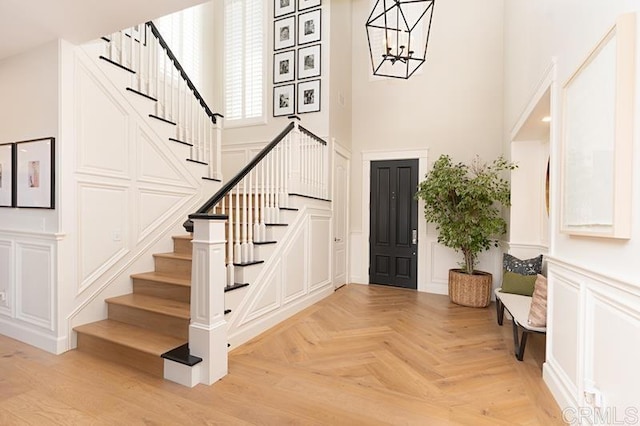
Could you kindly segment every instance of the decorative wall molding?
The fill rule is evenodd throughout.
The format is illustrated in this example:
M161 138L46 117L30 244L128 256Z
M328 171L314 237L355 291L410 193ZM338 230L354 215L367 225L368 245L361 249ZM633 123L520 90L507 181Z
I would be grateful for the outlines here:
M14 272L15 282L15 318L31 325L51 331L55 331L56 313L56 285L55 272L56 256L55 243L22 242L16 241L14 247L15 268Z

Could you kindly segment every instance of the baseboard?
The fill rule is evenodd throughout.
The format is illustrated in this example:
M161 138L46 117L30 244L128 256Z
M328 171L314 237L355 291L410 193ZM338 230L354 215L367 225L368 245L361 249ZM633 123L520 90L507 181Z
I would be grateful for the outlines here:
M428 293L433 294L444 295L448 295L448 284L446 283L430 283L428 284L427 284L425 292Z
M56 337L34 329L5 320L7 319L0 318L0 333L11 338L38 348L53 354L57 355L67 351L67 337Z
M577 408L578 404L574 397L572 396L568 386L562 381L561 376L555 370L551 362L545 362L543 365L543 379L548 388L562 411L563 410L569 408Z

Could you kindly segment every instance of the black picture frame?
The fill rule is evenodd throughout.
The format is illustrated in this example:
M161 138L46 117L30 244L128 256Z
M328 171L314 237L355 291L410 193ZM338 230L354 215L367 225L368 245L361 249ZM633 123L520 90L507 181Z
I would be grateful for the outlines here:
M44 138L25 141L15 142L14 169L14 187L15 207L26 208L55 209L55 137Z
M321 82L320 78L315 80L309 80L298 83L297 92L297 113L300 114L316 112L321 111Z
M15 207L15 190L14 186L15 180L14 176L15 154L15 145L12 143L7 143L3 144L0 144L0 207Z
M293 115L295 110L296 97L295 96L296 91L295 84L286 84L288 85L276 86L273 89L273 116L276 117Z
M321 5L321 0L298 0L298 11L301 11L313 8Z
M280 50L293 47L296 41L296 16L290 16L285 18L279 19L274 21L274 51Z
M321 44L317 44L315 45L307 46L298 49L298 63L297 68L298 72L297 76L298 80L302 80L315 77L321 77L321 65L322 59Z
M274 54L273 67L273 83L274 85L292 81L295 79L296 71L296 61L295 50L278 52Z
M274 18L287 15L296 12L295 4L296 6L296 0L273 0L274 8Z
M298 17L298 35L297 37L298 45L303 45L321 41L321 27L322 13L321 9L316 9L311 11L299 14Z

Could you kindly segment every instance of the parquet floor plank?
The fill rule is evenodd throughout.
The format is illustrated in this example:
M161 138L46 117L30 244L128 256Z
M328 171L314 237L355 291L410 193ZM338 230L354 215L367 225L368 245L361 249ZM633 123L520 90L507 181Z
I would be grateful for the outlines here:
M111 425L115 424L202 425L459 425L562 425L560 411L541 378L541 367L544 360L544 339L537 336L529 342L524 363L514 358L511 325L507 320L502 328L496 325L494 310L467 308L451 304L446 297L380 286L351 284L231 352L229 356L229 374L211 387L200 385L189 389L118 364L104 361L74 350L57 357L0 335L0 425Z

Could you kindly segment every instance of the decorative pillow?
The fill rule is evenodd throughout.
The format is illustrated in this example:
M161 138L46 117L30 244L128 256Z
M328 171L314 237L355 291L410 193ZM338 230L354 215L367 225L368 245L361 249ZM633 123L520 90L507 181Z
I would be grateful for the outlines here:
M535 287L528 319L528 325L536 327L546 327L547 319L547 279L538 273L535 283Z
M528 296L532 296L534 289L536 279L536 275L524 275L506 271L503 275L503 279L501 292L506 293L510 293Z
M517 258L509 254L505 253L503 255L503 268L505 271L514 272L523 275L536 275L542 273L542 262L544 256L540 255L534 258L523 260Z

